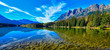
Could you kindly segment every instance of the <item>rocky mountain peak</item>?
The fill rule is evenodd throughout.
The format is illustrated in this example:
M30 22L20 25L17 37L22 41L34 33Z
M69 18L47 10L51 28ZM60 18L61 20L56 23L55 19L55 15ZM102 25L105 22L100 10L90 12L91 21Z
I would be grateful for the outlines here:
M97 4L93 4L95 5L92 5L87 8L89 11L90 12L99 10L99 5Z
M100 6L104 6L106 5L102 3Z
M66 13L67 15L68 16L73 12L70 10Z
M78 9L74 9L73 12L73 14L75 14L77 10Z
M104 9L106 9L110 8L110 5L106 5L106 8Z
M102 3L99 7L100 12L101 11L104 11L105 5Z
M70 10L66 13L69 13L73 11Z
M89 6L93 8L98 8L100 6L98 4L94 4L94 5Z
M82 8L81 7L76 10L79 12L81 12Z
M78 10L82 10L81 6L80 8L79 6Z
M77 17L86 16L89 14L93 13L95 11L104 11L105 9L110 10L110 5L108 5L100 4L102 5L94 4L92 6L91 4L88 8L82 9L81 7L77 9L75 9L72 11L70 10L64 14L61 15L56 21L60 20L64 20L72 17L73 16Z

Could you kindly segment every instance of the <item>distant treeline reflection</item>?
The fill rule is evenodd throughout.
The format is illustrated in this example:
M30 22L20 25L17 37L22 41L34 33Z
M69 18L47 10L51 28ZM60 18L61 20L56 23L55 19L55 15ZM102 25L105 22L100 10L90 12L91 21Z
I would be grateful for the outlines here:
M89 29L66 29L59 28L55 29L55 33L56 31L60 37L69 42L69 41L76 44L80 44L81 46L92 47L98 48L96 47L103 48L110 48L110 30L103 30Z

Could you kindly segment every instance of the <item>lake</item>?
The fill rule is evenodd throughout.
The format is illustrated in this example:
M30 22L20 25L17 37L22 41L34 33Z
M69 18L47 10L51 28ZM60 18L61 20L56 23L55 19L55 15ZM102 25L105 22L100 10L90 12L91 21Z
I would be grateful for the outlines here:
M14 50L30 50L28 49L37 50L50 50L54 49L55 50L59 50L63 49L65 50L69 49L71 50L75 49L73 50L80 49L98 49L96 50L105 49L110 49L110 30L103 30L87 29L74 29L58 28L31 28L15 27L3 27L1 28L0 29L0 49L3 50L1 49L9 50L7 49Z

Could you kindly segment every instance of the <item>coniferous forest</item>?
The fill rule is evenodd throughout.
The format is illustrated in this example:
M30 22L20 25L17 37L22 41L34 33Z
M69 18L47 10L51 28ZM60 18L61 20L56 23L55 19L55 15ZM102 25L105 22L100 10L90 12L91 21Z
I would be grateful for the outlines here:
M102 12L97 11L93 13L88 15L87 17L82 17L76 18L74 15L72 18L65 20L57 21L55 22L55 26L63 26L76 27L98 27L102 28L109 27L110 21L110 14L106 12L106 11L102 13Z

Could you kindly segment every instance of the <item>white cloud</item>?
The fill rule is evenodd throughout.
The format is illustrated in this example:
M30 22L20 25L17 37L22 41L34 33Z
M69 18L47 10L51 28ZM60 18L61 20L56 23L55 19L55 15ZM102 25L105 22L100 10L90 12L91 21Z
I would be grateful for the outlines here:
M42 23L51 22L51 19L46 17L36 17L36 19L37 21Z
M10 13L14 11L15 10L10 9L4 13Z
M37 11L43 11L39 8L36 8Z
M43 22L44 23L54 21L50 19L54 14L60 11L63 11L60 9L64 7L62 6L65 6L66 3L61 3L56 6L51 6L44 10L46 11L42 13L45 17L36 17L36 18L39 22Z
M44 5L40 6L45 9L46 8L48 7Z
M6 4L1 1L0 0L0 5L2 5L11 9L21 12L33 17L37 17L33 15L32 15L29 13L18 8L10 6Z

